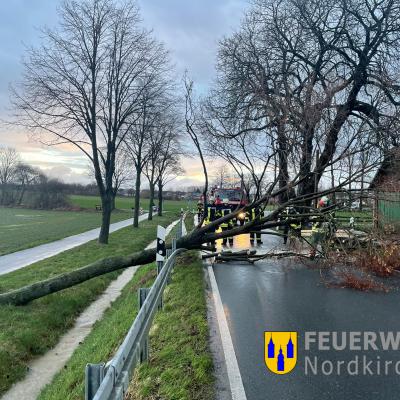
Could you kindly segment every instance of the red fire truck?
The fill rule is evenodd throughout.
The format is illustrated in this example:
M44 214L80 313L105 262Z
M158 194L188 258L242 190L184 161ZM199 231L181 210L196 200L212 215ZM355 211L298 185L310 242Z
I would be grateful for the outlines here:
M248 199L245 193L242 188L238 187L232 188L215 188L211 189L207 197L207 200L205 205L207 209L206 211L206 215L210 214L210 220L209 222L215 219L215 214L216 210L222 210L222 215L226 215L228 213L236 210L248 204ZM245 219L245 213L240 213L237 219L242 223ZM210 209L210 213L208 214L208 209Z

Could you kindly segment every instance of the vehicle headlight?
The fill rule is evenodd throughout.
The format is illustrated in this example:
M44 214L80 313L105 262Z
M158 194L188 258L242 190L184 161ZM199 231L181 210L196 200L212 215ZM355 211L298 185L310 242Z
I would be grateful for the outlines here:
M238 218L242 220L246 219L245 218L245 213L243 212L241 212L238 214Z

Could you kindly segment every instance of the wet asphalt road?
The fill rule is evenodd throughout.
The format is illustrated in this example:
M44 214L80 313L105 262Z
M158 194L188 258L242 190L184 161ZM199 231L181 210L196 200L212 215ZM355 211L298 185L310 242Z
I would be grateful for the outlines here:
M342 370L340 375L335 374L324 376L319 369L318 375L305 374L305 356L317 357L321 362L325 360L338 361L350 361L358 355L361 359L365 355L372 360L400 360L400 351L319 351L315 349L306 352L304 348L304 331L400 331L400 293L394 290L388 294L378 293L367 293L345 289L327 288L321 281L319 271L308 269L301 265L282 260L257 262L255 265L232 263L214 265L214 270L238 361L246 394L248 400L288 399L317 400L339 399L390 400L400 398L400 376L395 373L393 367L387 376L376 374L377 369L373 368L374 376L351 376ZM299 336L298 361L294 370L286 375L276 375L268 371L264 363L264 331L297 331ZM282 238L270 237L263 237L263 248L281 247ZM244 235L235 239L235 249L247 248L250 240Z

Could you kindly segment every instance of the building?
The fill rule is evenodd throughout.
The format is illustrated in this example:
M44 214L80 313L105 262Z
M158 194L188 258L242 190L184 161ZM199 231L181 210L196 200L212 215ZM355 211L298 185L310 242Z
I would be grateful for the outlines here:
M400 232L400 147L395 147L387 153L381 165L371 183L370 187L375 193L375 199L374 216L375 226L383 229L389 232Z

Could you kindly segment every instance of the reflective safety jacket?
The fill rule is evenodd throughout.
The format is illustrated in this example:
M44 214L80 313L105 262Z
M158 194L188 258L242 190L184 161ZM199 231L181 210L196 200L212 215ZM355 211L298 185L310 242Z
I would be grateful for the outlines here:
M229 220L224 222L220 225L222 229L226 228L232 228L234 225L233 220ZM231 210L229 209L226 209L222 210L223 217L231 213Z
M287 221L292 217L298 214L298 213L295 208L291 207L287 207L284 212L285 217L285 221ZM289 227L295 230L302 228L301 227L301 223L299 222L292 222Z
M252 208L250 211L250 215L249 216L251 221L255 220L260 218L261 211L260 210L257 206L256 208Z

